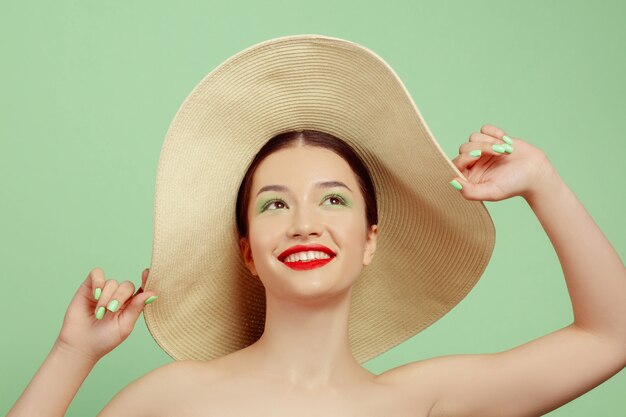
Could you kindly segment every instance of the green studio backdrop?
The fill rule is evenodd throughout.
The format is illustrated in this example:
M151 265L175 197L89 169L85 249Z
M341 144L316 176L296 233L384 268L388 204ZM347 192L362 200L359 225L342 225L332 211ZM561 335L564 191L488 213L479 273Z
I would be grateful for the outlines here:
M279 36L312 33L343 38L364 45L384 58L400 76L447 155L453 159L462 143L487 122L503 128L510 136L522 138L542 148L622 257L626 246L622 134L626 75L626 3L619 1L335 1L128 1L3 1L0 16L1 73L0 82L0 272L1 276L0 413L7 413L50 351L74 292L92 268L101 266L108 277L140 283L140 272L151 264L154 189L159 152L168 127L183 99L208 72L237 52L256 43ZM408 362L455 353L491 353L512 348L570 324L573 316L559 261L539 222L523 199L517 198L486 204L496 225L497 239L492 259L480 282L453 311L421 333L364 365L376 374ZM133 380L171 360L152 339L141 316L129 338L96 365L69 408L68 417L96 415L115 394ZM626 371L622 371L592 391L552 412L550 416L626 416Z

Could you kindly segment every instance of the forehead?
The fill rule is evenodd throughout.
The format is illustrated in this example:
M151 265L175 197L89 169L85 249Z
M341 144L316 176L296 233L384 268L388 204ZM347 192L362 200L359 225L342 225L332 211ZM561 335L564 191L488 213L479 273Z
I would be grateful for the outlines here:
M259 165L254 174L252 185L253 194L261 187L268 184L282 184L302 187L323 180L339 180L345 182L353 191L357 186L357 180L348 163L339 155L328 149L312 146L298 145L293 147L284 148L267 156Z

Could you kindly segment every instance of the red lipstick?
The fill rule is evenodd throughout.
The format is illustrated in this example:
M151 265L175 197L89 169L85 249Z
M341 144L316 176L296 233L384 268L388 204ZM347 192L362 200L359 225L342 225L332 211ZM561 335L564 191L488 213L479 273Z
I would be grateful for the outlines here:
M317 244L313 244L309 245L297 245L289 248L282 252L278 257L279 260L289 267L295 270L307 270L317 268L323 266L332 260L337 255L331 250L325 246ZM294 253L301 252L306 252L308 251L319 251L327 254L331 257L327 259L316 259L307 261L285 262L285 258Z

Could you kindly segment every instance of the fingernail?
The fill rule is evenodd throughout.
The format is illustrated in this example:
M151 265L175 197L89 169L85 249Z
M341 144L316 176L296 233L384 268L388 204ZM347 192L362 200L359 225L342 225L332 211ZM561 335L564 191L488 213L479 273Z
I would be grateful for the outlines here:
M505 134L502 138L503 141L510 145L514 144L513 143L512 139L506 135Z
M507 153L511 154L513 152L513 148L510 144L506 143L506 144L501 145Z
M463 188L461 184L456 180L452 180L450 183L455 189L460 191Z
M102 305L97 311L96 315L95 315L98 320L101 320L103 317L105 313L105 309Z
M480 150L474 150L470 152L469 151L469 155L473 157L477 157L481 156L482 151Z
M113 299L107 306L107 310L108 308L111 312L115 312L117 309L119 305L119 304L118 300Z
M493 147L492 148L495 152L499 153L503 153L505 152L505 148L501 145L495 144L491 146Z
M94 298L95 300L99 300L102 291L101 288L96 288L94 292Z
M152 295L154 296L149 297L144 303L146 305L151 303L157 299L159 297Z

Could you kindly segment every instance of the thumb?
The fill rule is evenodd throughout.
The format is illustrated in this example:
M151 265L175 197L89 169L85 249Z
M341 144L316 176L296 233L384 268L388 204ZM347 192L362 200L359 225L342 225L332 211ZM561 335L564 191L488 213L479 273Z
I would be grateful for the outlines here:
M146 301L150 300L149 304L158 298L153 292L142 293L135 295L120 314L119 320L121 325L125 328L131 330L146 305Z
M487 182L476 184L459 177L455 177L450 183L455 189L459 190L463 197L468 200L491 201L497 201L497 196L501 192L493 182Z

